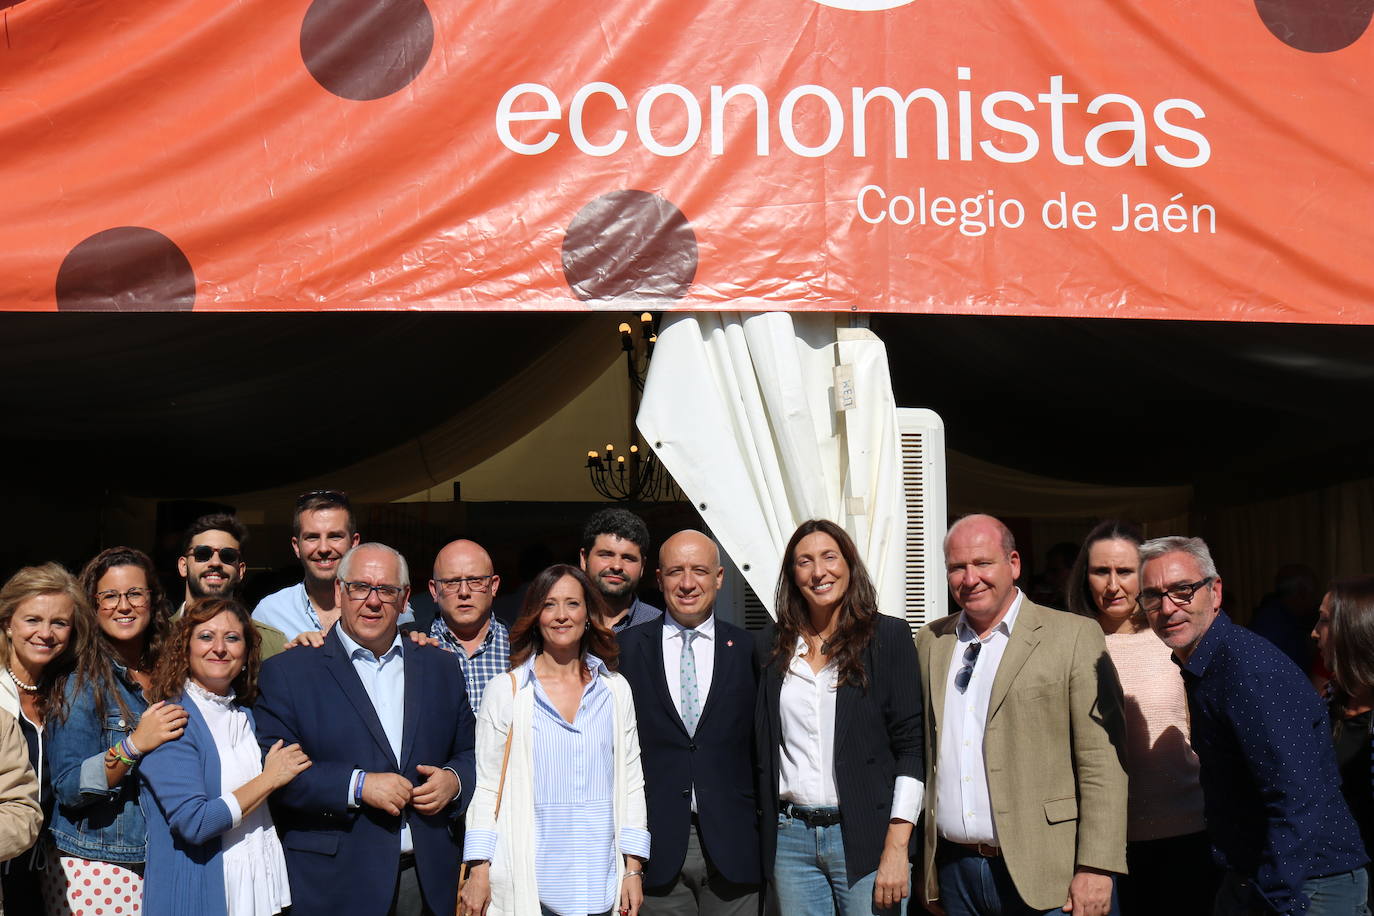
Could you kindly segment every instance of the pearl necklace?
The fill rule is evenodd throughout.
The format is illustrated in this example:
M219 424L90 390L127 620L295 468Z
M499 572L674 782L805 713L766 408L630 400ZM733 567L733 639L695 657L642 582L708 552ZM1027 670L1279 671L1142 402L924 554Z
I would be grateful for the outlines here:
M39 689L37 685L28 684L20 680L15 674L11 668L7 667L6 671L13 682L19 689L27 693L36 693Z

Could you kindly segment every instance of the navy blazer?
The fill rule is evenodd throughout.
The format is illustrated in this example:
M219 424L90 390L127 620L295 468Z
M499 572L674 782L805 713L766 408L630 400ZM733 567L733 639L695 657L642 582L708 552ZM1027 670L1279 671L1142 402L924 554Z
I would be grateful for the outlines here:
M862 664L870 682L867 691L845 683L837 689L833 756L847 874L849 884L877 869L887 832L896 777L901 774L924 780L921 677L914 641L905 621L879 613L873 635L862 653ZM781 666L770 661L777 628L771 623L757 637L762 683L758 695L758 756L760 763L760 797L764 800L769 826L775 823L779 789L781 734L779 698L788 654ZM762 831L765 871L771 878L777 843L776 829ZM917 849L917 832L912 830L911 850Z
M758 884L761 880L758 816L754 785L754 709L758 675L751 633L717 618L715 624L713 676L695 734L689 735L670 696L664 668L662 617L618 633L621 654L618 669L632 687L644 772L649 829L654 847L645 874L646 887L661 887L673 881L682 870L691 823L691 790L696 789L701 842L714 867L731 883Z
M353 770L399 773L417 785L422 780L415 768L420 764L452 767L460 777L460 795L444 812L428 817L408 807L402 812L411 829L419 881L428 907L439 914L455 912L460 845L456 830L475 786L474 722L461 672L449 654L438 648L417 646L403 636L401 643L404 661L404 719L400 760L396 760L376 712L335 631L327 636L321 649L295 648L265 661L259 680L261 696L255 708L257 735L264 750L277 740L300 744L313 765L273 795L274 820L281 832L291 886L294 916L385 913L390 906L399 871L401 818L366 806L350 809L348 793Z

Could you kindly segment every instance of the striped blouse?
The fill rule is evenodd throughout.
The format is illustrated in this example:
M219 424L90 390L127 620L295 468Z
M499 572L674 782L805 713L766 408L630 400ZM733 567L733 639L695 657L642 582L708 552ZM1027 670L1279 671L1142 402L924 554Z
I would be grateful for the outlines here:
M614 767L615 713L613 696L600 677L608 671L599 659L588 654L586 662L593 675L585 687L573 724L563 719L533 674L533 657L517 670L521 682L533 681L532 761L534 774L535 866L541 904L560 916L580 916L607 911L617 905L616 856L622 854L648 858L651 838L645 830L622 825L620 850L615 849L614 798ZM467 838L468 857L488 857L495 845L495 832L470 831Z

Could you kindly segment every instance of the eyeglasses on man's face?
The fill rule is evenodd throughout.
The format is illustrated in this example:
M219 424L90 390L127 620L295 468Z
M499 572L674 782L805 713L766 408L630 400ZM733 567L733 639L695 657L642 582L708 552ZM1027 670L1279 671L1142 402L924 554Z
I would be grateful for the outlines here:
M433 580L441 594L450 595L457 594L467 590L474 593L485 593L489 591L494 575L459 577Z
M1162 606L1166 595L1174 605L1181 607L1188 605L1193 599L1197 592L1214 582L1214 577L1207 577L1191 583L1183 583L1171 585L1164 590L1147 588L1141 590L1138 601L1143 610L1150 612L1158 611Z
M376 591L379 601L384 604L395 604L404 590L401 586L383 584L375 585L359 581L341 583L344 593L352 600L362 602L367 601L372 593Z

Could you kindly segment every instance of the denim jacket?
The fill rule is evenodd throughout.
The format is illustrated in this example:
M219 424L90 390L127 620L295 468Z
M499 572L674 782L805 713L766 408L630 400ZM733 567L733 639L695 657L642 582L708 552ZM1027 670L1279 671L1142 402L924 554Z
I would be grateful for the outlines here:
M48 722L48 748L53 787L57 803L49 825L56 845L60 853L100 861L128 864L145 862L146 826L139 802L137 773L131 771L113 788L107 786L105 755L109 748L132 733L148 704L123 665L113 662L116 687L131 712L126 718L114 697L107 697L104 721L96 718L94 691L89 683L77 691L74 676L68 679L65 689L67 716L64 722Z

